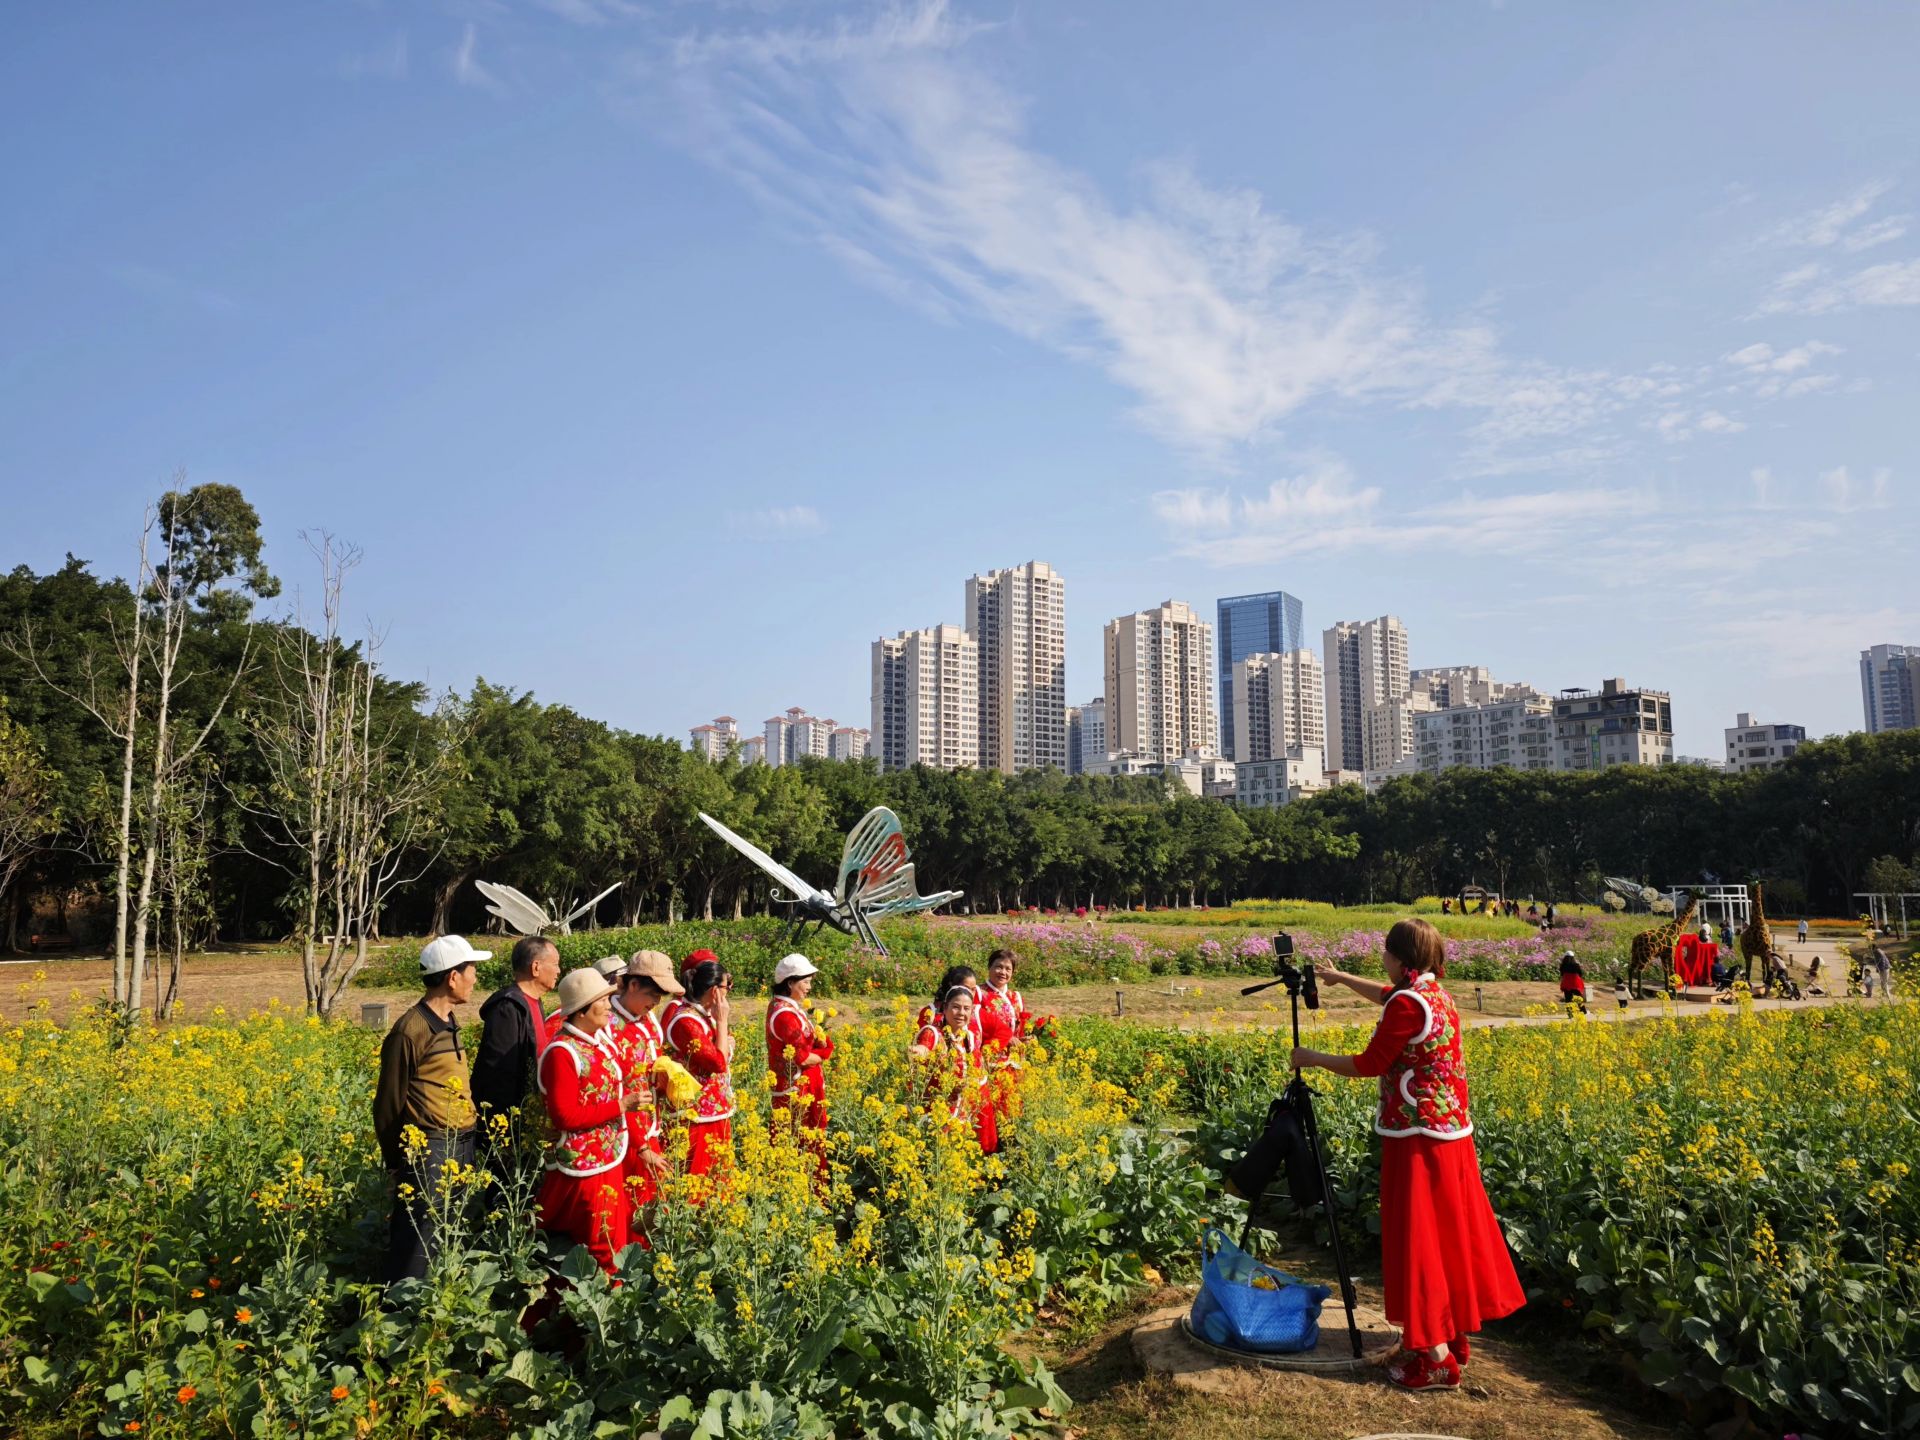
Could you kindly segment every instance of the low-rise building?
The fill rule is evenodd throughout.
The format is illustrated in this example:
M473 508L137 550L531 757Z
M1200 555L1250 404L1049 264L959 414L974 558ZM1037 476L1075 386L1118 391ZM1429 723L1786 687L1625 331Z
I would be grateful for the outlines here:
M1324 768L1324 750L1317 746L1302 746L1297 753L1253 762L1237 762L1233 765L1234 803L1241 808L1275 808L1326 786L1328 778Z
M1608 678L1598 690L1564 689L1554 701L1556 768L1565 771L1594 771L1622 764L1661 765L1673 762L1673 726L1670 693L1629 687L1622 678Z
M1557 767L1552 699L1532 691L1485 703L1464 704L1416 715L1414 759L1419 770L1433 775L1454 767L1489 769L1504 766L1526 770L1551 770Z
M1736 717L1736 725L1725 730L1725 768L1736 774L1774 768L1794 754L1807 739L1805 727L1796 725L1756 722L1748 712L1741 712Z

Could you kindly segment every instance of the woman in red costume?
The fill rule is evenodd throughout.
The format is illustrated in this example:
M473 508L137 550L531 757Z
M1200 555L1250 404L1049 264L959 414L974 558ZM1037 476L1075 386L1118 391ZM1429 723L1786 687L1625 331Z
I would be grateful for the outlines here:
M1388 1365L1389 1379L1406 1389L1457 1388L1471 1349L1467 1337L1486 1321L1518 1311L1526 1300L1482 1182L1473 1141L1458 1014L1451 996L1437 983L1444 967L1444 943L1430 922L1415 919L1398 922L1385 936L1386 985L1331 969L1321 974L1384 1006L1373 1037L1361 1055L1339 1056L1297 1047L1292 1055L1294 1069L1317 1067L1348 1077L1379 1077L1381 1094L1375 1130L1383 1137L1380 1190L1383 1282L1387 1318L1402 1327L1405 1350Z
M618 975L610 1032L629 1087L641 1093L644 1101L627 1115L629 1146L623 1178L635 1214L657 1196L659 1182L668 1173L656 1079L665 1038L655 1008L664 997L683 994L685 989L673 975L671 961L660 951L636 951ZM637 1239L639 1226L633 1227Z
M989 955L986 984L978 992L977 1016L989 1081L989 1096L998 1123L1002 1125L1017 1111L1014 1089L1020 1074L1019 1047L1027 1035L1030 1016L1022 996L1013 986L1016 956L1004 947Z
M963 1118L971 1107L977 1140L983 1153L992 1154L998 1150L998 1131L994 1107L987 1101L985 1068L970 967L954 966L945 973L937 994L938 1008L922 1009L919 1029L910 1053L917 1059L931 1064L926 1093L932 1109L945 1111L953 1119Z
M731 979L716 960L703 960L684 973L686 994L675 1010L666 1028L666 1038L675 1058L702 1084L689 1125L688 1173L700 1177L731 1166L731 1120L735 1108L730 1063L735 1045L729 1031Z
M607 1273L614 1272L614 1258L630 1239L630 1206L622 1184L629 1145L626 1115L640 1105L640 1092L626 1089L622 1068L608 1031L614 987L596 971L586 967L567 974L557 989L560 1014L567 1017L557 1035L540 1055L536 1077L553 1135L537 1200L539 1226L586 1246Z
M771 1128L776 1139L787 1127L795 1127L803 1143L824 1161L827 1120L823 1065L833 1055L833 1043L805 1007L817 969L807 957L796 953L784 957L775 968L765 1025L769 1068L774 1077Z

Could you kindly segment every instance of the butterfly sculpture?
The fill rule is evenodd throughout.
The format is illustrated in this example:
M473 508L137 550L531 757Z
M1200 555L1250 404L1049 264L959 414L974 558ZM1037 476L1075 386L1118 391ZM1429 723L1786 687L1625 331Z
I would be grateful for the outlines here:
M865 815L848 834L834 890L830 892L811 885L720 822L702 812L699 818L728 844L779 884L773 896L776 902L794 907L799 926L812 922L835 927L883 954L887 953L874 928L879 919L928 912L961 897L965 892L954 890L921 897L898 816L887 807L876 807Z
M514 887L476 879L475 886L488 902L487 910L520 935L569 934L572 922L589 913L600 901L620 887L619 881L558 920L550 918L542 907Z

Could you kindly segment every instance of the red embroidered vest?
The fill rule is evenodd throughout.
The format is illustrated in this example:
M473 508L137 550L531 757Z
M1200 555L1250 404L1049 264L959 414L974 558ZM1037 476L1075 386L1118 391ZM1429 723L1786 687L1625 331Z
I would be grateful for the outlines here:
M832 1046L823 1044L823 1038L811 1017L800 1003L786 996L774 996L769 1005L764 1026L768 1053L768 1063L775 1080L774 1099L789 1098L796 1094L807 1094L819 1099L824 1093L824 1076L820 1066L806 1066L805 1062L816 1053L824 1057ZM776 1021L784 1013L790 1013L798 1019L802 1037L798 1042L782 1039L776 1029Z
M981 987L978 1011L983 1039L991 1038L987 1051L987 1063L990 1068L1018 1068L1020 1064L1013 1051L1013 1043L1022 1037L1026 1010L1023 999L1017 990L998 991L989 983Z
M628 1113L628 1127L632 1139L645 1141L659 1134L661 1127L653 1081L654 1069L661 1049L662 1035L651 1011L635 1017L616 1001L609 1033L613 1050L620 1063L628 1085L641 1091L644 1097L641 1106Z
M571 1064L578 1079L578 1099L585 1105L620 1103L624 1092L621 1068L606 1038L586 1038L569 1026L556 1036L541 1055L537 1075L543 1095L550 1094L556 1083L566 1083L557 1076L548 1079L555 1067ZM574 1176L592 1176L621 1165L628 1151L628 1133L623 1112L616 1111L611 1118L577 1129L564 1129L548 1104L549 1119L554 1133L545 1162L546 1168Z
M717 1030L704 1008L691 1002L682 1002L667 1031L667 1039L679 1062L703 1078L702 1090L695 1103L693 1119L696 1123L729 1119L735 1111L733 1084L730 1072L723 1068L719 1073L705 1074L694 1068L693 1057L697 1051L718 1054Z
M949 1115L958 1119L967 1112L969 1092L985 1086L987 1079L986 1068L977 1060L981 1041L971 1029L956 1038L943 1024L926 1020L923 1015L923 1022L915 1043L932 1046L925 1096L929 1102L937 1102L944 1097ZM967 1083L970 1072L977 1076L973 1087Z
M1458 1013L1452 998L1430 974L1421 973L1410 987L1394 993L1385 1003L1417 1006L1422 1014L1422 1026L1380 1078L1380 1103L1375 1129L1384 1137L1422 1135L1444 1140L1461 1138L1472 1133Z

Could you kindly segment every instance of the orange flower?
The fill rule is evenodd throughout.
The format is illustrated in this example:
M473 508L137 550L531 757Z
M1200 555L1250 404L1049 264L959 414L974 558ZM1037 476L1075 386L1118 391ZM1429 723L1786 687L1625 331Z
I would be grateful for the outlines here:
M216 1276L210 1276L208 1283L209 1288L216 1290L220 1288L222 1281Z
M235 1318L238 1323L243 1325L251 1322L252 1314L250 1308L242 1307L237 1310Z
M125 1423L123 1427L124 1433L135 1434L139 1433L143 1428L141 1422L136 1420L132 1420Z
M196 1387L188 1384L178 1389L176 1397L179 1404L185 1405L195 1399L198 1393Z
M338 1401L346 1399L349 1395L349 1391L347 1387L342 1385L337 1385L332 1388L330 1394L332 1399Z
M429 1397L436 1396L444 1392L444 1387L440 1382L434 1381L429 1384L427 1388L427 1393Z

